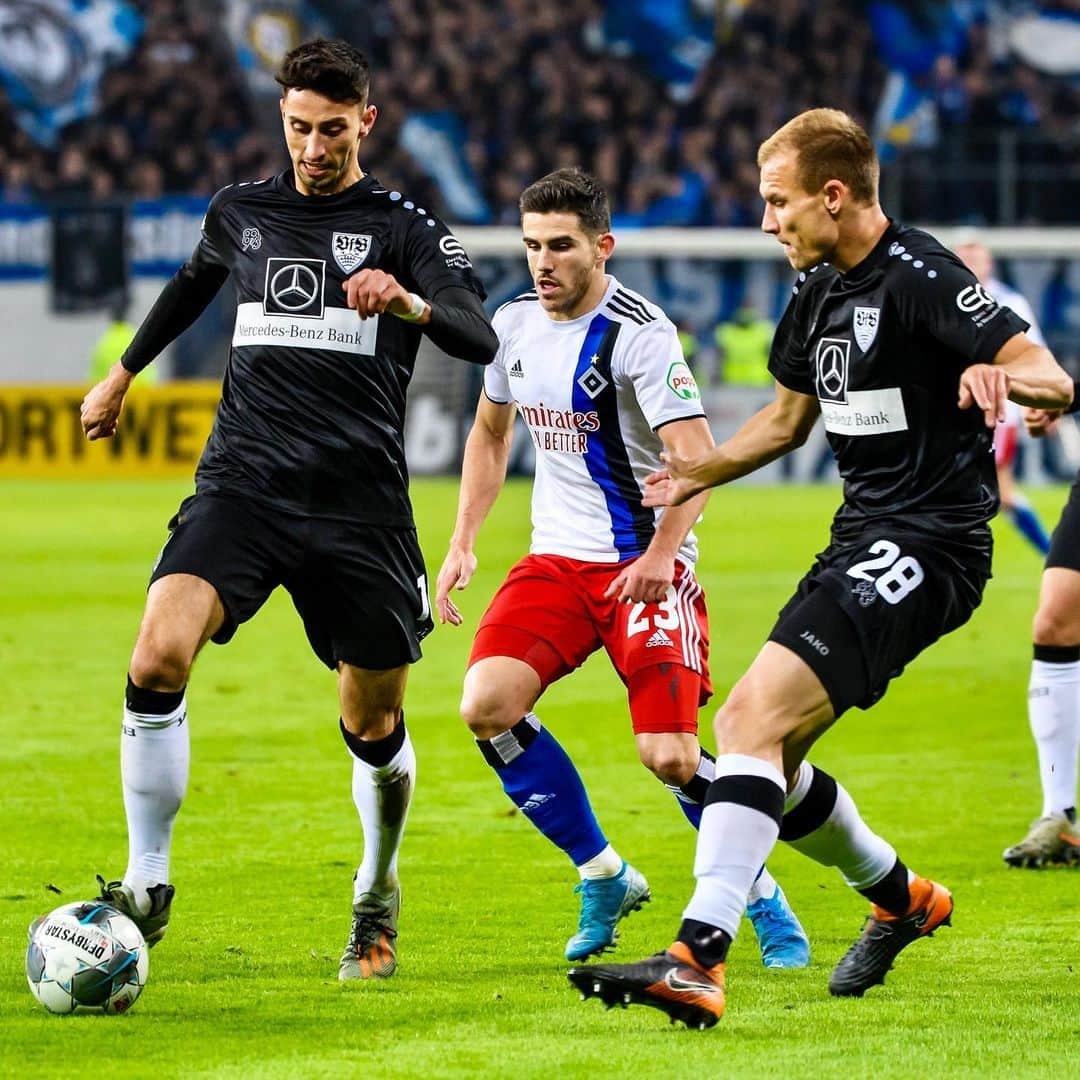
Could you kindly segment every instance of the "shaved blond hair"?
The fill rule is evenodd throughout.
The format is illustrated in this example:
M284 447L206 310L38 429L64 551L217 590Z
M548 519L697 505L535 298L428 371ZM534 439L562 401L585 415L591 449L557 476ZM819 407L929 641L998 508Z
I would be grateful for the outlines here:
M857 202L873 205L878 199L879 163L871 140L865 130L848 114L837 109L819 108L803 112L789 121L761 144L756 158L759 168L778 153L792 151L796 154L796 177L805 192L814 193L821 190L829 180L838 180L845 184Z

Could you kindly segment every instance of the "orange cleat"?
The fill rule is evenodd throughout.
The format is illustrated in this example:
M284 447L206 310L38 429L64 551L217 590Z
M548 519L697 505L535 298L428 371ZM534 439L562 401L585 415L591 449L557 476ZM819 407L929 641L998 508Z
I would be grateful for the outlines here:
M669 949L636 963L571 968L567 975L570 981L580 992L583 1000L594 996L600 998L606 1007L640 1004L662 1010L674 1021L681 1021L691 1028L704 1029L714 1026L723 1014L725 1006L724 983L724 963L707 970L698 964L687 945L677 940Z
M921 937L929 937L938 927L950 924L953 905L952 894L943 886L926 878L916 877L910 884L911 904L903 916L894 915L874 904L860 936L834 968L829 983L829 991L836 996L861 996L874 985L883 984L886 975L900 951Z

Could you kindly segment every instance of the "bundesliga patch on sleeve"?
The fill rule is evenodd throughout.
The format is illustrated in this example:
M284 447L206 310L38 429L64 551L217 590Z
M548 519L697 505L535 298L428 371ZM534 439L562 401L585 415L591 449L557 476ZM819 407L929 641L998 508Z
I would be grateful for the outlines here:
M694 377L688 365L683 361L676 361L669 366L666 381L668 387L675 396L682 400L700 400L700 393Z

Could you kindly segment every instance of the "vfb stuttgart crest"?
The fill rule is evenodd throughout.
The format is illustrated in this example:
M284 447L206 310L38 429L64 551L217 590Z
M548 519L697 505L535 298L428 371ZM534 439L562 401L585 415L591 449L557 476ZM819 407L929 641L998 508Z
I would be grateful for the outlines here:
M855 340L861 350L865 352L873 342L877 334L880 316L880 308L862 307L856 306L853 313L853 332Z
M334 259L343 272L349 274L359 266L365 259L370 251L372 239L370 235L334 232L332 239L332 251Z

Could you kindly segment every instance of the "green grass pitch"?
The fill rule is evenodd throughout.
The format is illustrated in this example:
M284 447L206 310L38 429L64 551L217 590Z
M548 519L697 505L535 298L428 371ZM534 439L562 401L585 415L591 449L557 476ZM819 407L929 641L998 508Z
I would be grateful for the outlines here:
M577 919L573 869L509 805L456 715L470 631L506 569L527 547L527 486L510 484L480 539L481 572L460 599L467 625L435 632L411 677L406 712L419 759L418 787L402 857L404 896L398 976L384 985L342 986L335 979L362 842L349 791L349 765L337 731L334 680L311 655L287 597L279 593L228 648L208 647L190 685L193 775L173 847L173 875L178 891L169 937L152 953L150 985L130 1016L50 1017L31 997L22 974L26 924L38 913L93 894L95 872L119 877L127 854L118 772L118 711L146 575L186 483L0 483L0 721L3 840L0 876L0 1075L23 1077L714 1077L1074 1076L1080 1056L1080 871L1009 871L999 857L1039 811L1037 773L1024 710L1031 622L1041 563L1007 526L999 528L995 579L973 621L919 659L874 710L846 715L814 755L849 788L869 822L892 840L910 865L949 884L956 897L955 925L905 952L886 984L859 1001L829 998L827 974L859 930L866 906L836 875L781 847L770 861L813 939L813 963L807 972L766 973L748 926L736 942L729 967L728 1014L712 1033L672 1028L653 1010L604 1011L596 1001L581 1004L565 979L562 948ZM576 759L610 840L650 878L655 901L624 923L618 957L633 960L670 942L691 887L694 838L667 791L637 764L620 685L601 654L549 692L537 710ZM712 628L713 681L722 695L756 652L780 604L825 538L837 490L738 487L716 493L700 532ZM452 527L457 487L450 480L416 482L413 500L433 577ZM1065 496L1058 488L1037 493L1037 505L1052 522Z

